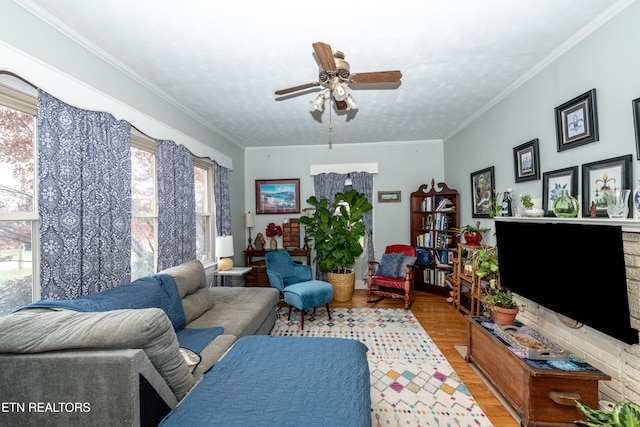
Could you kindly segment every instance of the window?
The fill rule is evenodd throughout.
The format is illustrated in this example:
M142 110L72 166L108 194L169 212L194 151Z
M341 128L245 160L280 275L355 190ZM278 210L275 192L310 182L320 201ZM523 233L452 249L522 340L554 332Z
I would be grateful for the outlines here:
M196 258L204 262L212 259L212 252L213 228L212 224L213 218L213 205L212 182L213 168L211 163L203 161L199 159L194 159L195 196L196 208Z
M40 299L39 278L39 259L40 243L38 238L37 165L36 133L37 95L27 94L0 84L0 315L6 314L18 307ZM157 246L157 198L155 170L155 142L133 133L131 137L132 180L131 266L132 280L156 272ZM210 162L194 159L197 229L197 258L204 262L212 260L213 225L213 189L212 184L213 168Z
M131 276L132 280L157 271L157 222L158 218L156 180L155 155L155 142L140 136L132 135L131 150L132 172L132 221ZM211 163L198 159L194 159L194 171L196 214L196 258L204 262L212 260L213 218L212 175L213 169Z
M39 294L37 276L37 235L38 219L36 197L35 143L36 121L36 103L34 98L4 86L0 86L0 315L6 314L17 307L32 302L34 296Z
M152 141L132 134L131 141L132 191L131 246L131 280L156 272L157 261L156 252L157 232L157 221L158 215L157 202L155 158L155 145Z

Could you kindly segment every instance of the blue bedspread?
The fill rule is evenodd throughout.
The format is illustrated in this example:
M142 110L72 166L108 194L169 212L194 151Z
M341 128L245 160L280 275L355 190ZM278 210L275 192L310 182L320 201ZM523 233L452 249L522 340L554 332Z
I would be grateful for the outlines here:
M122 309L160 308L164 310L176 331L185 328L186 322L182 305L175 281L170 274L159 273L146 276L136 280L134 282L82 297L69 300L43 300L32 303L21 308L60 308L84 312L98 312Z
M367 347L359 341L336 338L269 336L247 336L240 339L223 359L217 362L182 402L164 418L160 426L204 426L247 427L271 426L287 427L312 426L371 427L370 377L366 355Z

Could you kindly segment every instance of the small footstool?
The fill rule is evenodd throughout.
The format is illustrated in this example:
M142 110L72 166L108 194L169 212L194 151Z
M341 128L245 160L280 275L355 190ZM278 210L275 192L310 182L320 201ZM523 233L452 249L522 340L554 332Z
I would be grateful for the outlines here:
M302 282L287 286L283 289L283 295L285 303L289 304L289 321L291 316L292 307L299 309L301 313L301 330L304 330L304 317L306 309L314 308L315 314L315 308L321 305L326 305L327 312L329 320L331 320L329 302L332 301L334 294L333 286L326 282L318 280L309 280L311 281Z

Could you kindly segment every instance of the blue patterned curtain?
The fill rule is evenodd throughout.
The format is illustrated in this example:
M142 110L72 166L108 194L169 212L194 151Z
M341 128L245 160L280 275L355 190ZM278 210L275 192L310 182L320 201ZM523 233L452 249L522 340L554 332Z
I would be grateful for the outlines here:
M363 193L371 204L373 205L373 174L366 172L354 172L350 174L352 181L352 185L358 192ZM373 236L373 211L368 211L363 214L363 220L365 224L366 232L366 261L373 260L375 260L375 254ZM368 272L368 263L365 262L363 267L365 271L363 273Z
M228 169L219 165L218 163L214 161L213 168L213 181L216 221L216 236L226 236L231 235L231 208L228 175ZM222 286L230 286L232 281L232 277L222 276Z
M156 141L157 145L156 149L158 194L158 270L169 268L190 260L196 259L196 225L194 173L193 155L187 148L172 141Z
M38 145L38 192L40 224L41 258L41 299L54 300L74 298L108 289L130 281L131 197L130 123L118 121L110 114L79 109L68 105L43 91L39 91L37 121Z
M213 182L216 218L216 234L219 236L224 236L231 235L231 209L229 185L228 174L228 169L219 165L218 163L214 161L214 171Z

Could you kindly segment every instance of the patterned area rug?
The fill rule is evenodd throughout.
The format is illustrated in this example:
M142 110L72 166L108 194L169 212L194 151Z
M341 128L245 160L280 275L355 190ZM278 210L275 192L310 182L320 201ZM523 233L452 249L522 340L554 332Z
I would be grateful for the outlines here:
M328 319L326 311L323 307L317 309L316 314L310 309L305 317L304 331L300 331L300 313L294 309L291 321L287 321L288 308L281 308L272 335L350 338L363 342L369 349L367 355L371 377L372 423L375 427L394 426L450 426L491 427L490 422L440 351L411 312L400 309L332 308L332 320Z

